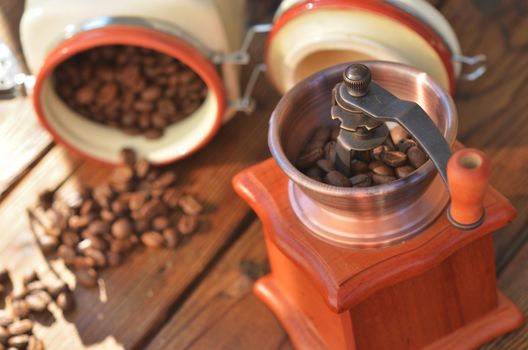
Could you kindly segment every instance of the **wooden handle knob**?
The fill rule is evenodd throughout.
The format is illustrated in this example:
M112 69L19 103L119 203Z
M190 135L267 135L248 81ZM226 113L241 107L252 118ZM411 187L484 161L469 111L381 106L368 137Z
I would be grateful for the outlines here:
M484 153L475 149L465 149L455 152L448 161L447 170L448 184L451 197L451 202L449 215L451 220L456 226L464 228L473 228L481 223L484 215L483 201L488 185L491 172L491 168L490 161Z

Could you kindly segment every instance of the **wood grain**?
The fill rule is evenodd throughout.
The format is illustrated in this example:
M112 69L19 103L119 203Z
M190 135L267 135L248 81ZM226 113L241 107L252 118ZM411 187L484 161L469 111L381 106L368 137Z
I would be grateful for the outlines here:
M285 345L286 335L279 323L273 315L252 293L252 286L256 278L263 274L267 269L267 260L263 237L260 223L255 222L233 246L212 270L192 295L153 340L148 349L280 349L291 345L287 341Z
M525 315L528 314L528 244L524 246L505 269L499 279L499 285L505 294L516 304L521 308ZM528 349L528 325L525 324L524 328L497 339L482 348L482 350L501 349Z
M504 267L508 260L528 238L528 175L528 124L525 117L528 106L528 99L524 98L528 92L528 54L528 13L525 1L508 0L498 1L461 1L449 0L443 4L442 11L454 28L465 54L471 55L481 53L486 54L488 58L488 72L478 81L460 83L455 99L459 114L459 139L467 146L481 149L490 156L492 163L492 175L490 183L511 200L518 211L518 218L494 238L500 271Z
M52 140L50 136L40 125L32 108L31 98L20 98L12 101L0 100L0 201L38 160L52 148ZM24 2L19 0L0 0L0 40L4 41L14 52L23 69L25 69L21 46L19 40L19 22L23 10Z
M204 198L216 211L213 218L214 231L202 235L176 251L140 251L130 257L125 265L102 273L108 289L109 301L105 305L100 302L96 291L76 288L79 310L65 318L55 309L52 315L56 322L49 321L37 328L37 334L45 339L48 348L106 348L141 347L152 339L151 348L163 348L161 341L195 348L260 349L291 349L291 344L271 312L250 293L251 284L238 266L237 257L258 267L264 260L264 244L256 224L228 249L251 218L247 207L236 198L230 189L229 179L236 171L265 157L267 153L265 138L267 119L278 98L268 85L259 85L257 94L261 103L259 112L251 116L237 116L206 149L177 166L184 175L183 181L194 183L193 188L205 194ZM440 8L453 25L466 54L485 53L489 58L489 73L477 82L460 84L456 99L460 117L460 137L467 145L483 149L491 156L494 169L491 183L512 200L519 211L519 218L497 237L496 246L501 270L528 239L528 177L528 137L528 127L525 122L528 68L528 25L526 3L519 0L481 1L428 0ZM86 163L68 154L61 148L52 146L51 138L36 122L29 101L25 100L20 105L0 102L0 190L1 260L17 273L43 263L30 233L24 209L33 204L38 191L68 181L61 191L66 194L78 181L103 182L109 170L94 163ZM501 275L500 285L527 312L528 250L525 246ZM21 56L18 34L18 21L23 9L23 0L0 0L0 36ZM528 347L527 329L494 342L487 348L520 349ZM252 18L263 18L260 12L267 12L268 19L277 1L251 1L249 6L259 5ZM247 315L255 315L258 322L251 323Z
M141 250L129 257L122 267L105 271L101 275L106 282L108 303L99 302L97 291L78 288L74 292L79 306L76 311L65 320L59 319L42 336L48 346L54 349L68 349L91 345L104 347L110 342L116 342L127 348L141 347L151 333L155 334L171 314L171 308L178 303L187 290L221 251L238 234L237 227L246 225L245 221L250 212L232 190L230 184L231 178L236 172L265 157L267 153L265 140L267 119L267 114L257 113L253 116L239 115L224 127L212 143L193 157L177 164L173 167L181 176L183 183L189 191L194 192L207 204L211 220L203 232L176 250ZM78 183L93 185L106 180L109 169L91 162L84 162L59 191L59 195L68 193ZM63 330L72 328L67 322L75 324L76 332L71 332L66 336Z

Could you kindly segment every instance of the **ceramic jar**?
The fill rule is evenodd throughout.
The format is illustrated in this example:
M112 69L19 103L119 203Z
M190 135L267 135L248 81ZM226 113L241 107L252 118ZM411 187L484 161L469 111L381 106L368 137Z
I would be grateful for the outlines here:
M27 0L20 27L22 45L26 61L31 71L36 77L33 97L36 112L42 123L53 135L56 140L70 149L87 157L110 163L118 163L120 150L124 147L132 147L153 163L168 163L186 156L197 150L207 143L217 131L221 124L232 116L236 110L232 107L240 96L239 79L239 67L225 58L240 47L245 31L245 0L155 0L149 1L131 0L111 1L95 0L91 1L73 0L59 2L51 0ZM53 88L53 73L56 67L69 58L82 51L105 45L130 45L152 49L178 59L197 73L208 87L208 94L201 106L187 118L168 127L160 139L149 140L141 136L129 136L120 131L85 119L64 104Z
M453 93L457 78L461 75L462 61L476 63L484 58L480 56L469 58L462 56L458 40L453 30L445 18L432 6L424 0L283 0L275 15L273 26L268 38L267 49L265 55L270 79L278 90L284 93L299 81L320 70L336 64L358 60L373 60L399 62L428 73L447 90ZM470 77L473 78L483 73L482 67Z

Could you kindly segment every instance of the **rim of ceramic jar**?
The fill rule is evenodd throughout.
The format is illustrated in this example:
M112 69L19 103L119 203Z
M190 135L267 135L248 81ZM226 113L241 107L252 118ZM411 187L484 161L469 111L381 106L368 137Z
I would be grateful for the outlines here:
M279 16L274 23L271 31L267 38L266 47L266 52L269 52L270 43L273 39L283 28L288 22L309 11L325 8L342 8L349 9L354 8L381 14L395 20L411 29L428 42L437 54L442 62L447 74L449 81L449 92L454 95L456 83L455 69L452 60L452 53L450 47L444 40L440 34L411 14L389 3L382 2L375 0L306 0L298 3L294 3ZM275 86L279 86L274 77L269 74Z
M283 148L280 126L281 118L284 118L284 111L288 109L287 100L299 94L315 83L318 79L322 79L327 71L334 70L338 67L342 72L350 63L336 65L323 70L300 82L286 93L280 100L272 114L269 125L268 143L271 154L284 173L295 183L311 191L334 197L357 198L371 196L380 196L392 192L399 191L408 186L421 182L436 169L430 159L407 177L385 184L368 187L337 187L314 180L302 173L288 158ZM422 85L428 85L437 95L441 96L448 116L443 134L448 144L452 146L455 140L458 126L456 108L450 95L432 78L412 67L394 62L370 61L359 61L374 69L390 69L404 75L420 76Z
M208 126L208 130L199 140L183 151L179 151L165 159L148 159L154 164L162 165L170 163L188 156L205 146L218 131L221 125L225 108L225 91L220 77L214 66L202 52L187 42L177 37L151 28L129 25L116 25L92 29L80 32L58 44L47 56L36 77L33 98L33 105L39 120L42 124L52 135L56 141L74 153L86 158L113 165L121 163L118 158L105 158L91 153L81 148L73 142L69 141L57 130L51 125L41 99L45 85L57 67L68 59L81 52L97 47L113 45L127 45L151 49L177 59L194 71L204 82L209 89L209 93L216 104L214 119ZM102 125L101 128L108 128Z

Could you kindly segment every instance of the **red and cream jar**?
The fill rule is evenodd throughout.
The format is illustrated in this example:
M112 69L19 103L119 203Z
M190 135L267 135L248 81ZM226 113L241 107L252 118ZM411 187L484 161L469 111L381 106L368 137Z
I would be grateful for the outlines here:
M239 67L222 57L239 49L245 30L245 0L211 0L197 1L191 0L173 1L157 0L145 2L138 0L109 1L97 0L91 1L73 0L59 3L51 0L27 0L20 27L23 50L29 68L36 77L33 93L34 106L40 120L58 142L81 155L108 163L119 163L119 152L125 147L134 148L140 155L157 164L169 163L189 155L204 146L218 130L222 123L234 114L233 102L240 98ZM67 106L59 97L54 88L53 73L59 65L78 53L98 47L110 45L126 45L147 48L175 58L193 70L207 84L208 92L203 104L185 119L169 126L162 137L153 140L140 136L130 136L119 130L86 119Z
M376 60L402 63L427 73L447 90L453 93L456 81L461 74L462 61L473 61L479 64L482 57L472 58L462 57L457 37L448 22L433 6L422 0L283 0L275 15L273 26L268 38L265 56L270 79L276 88L283 93L306 77L335 64L359 60ZM483 72L483 67L470 77L474 78Z

